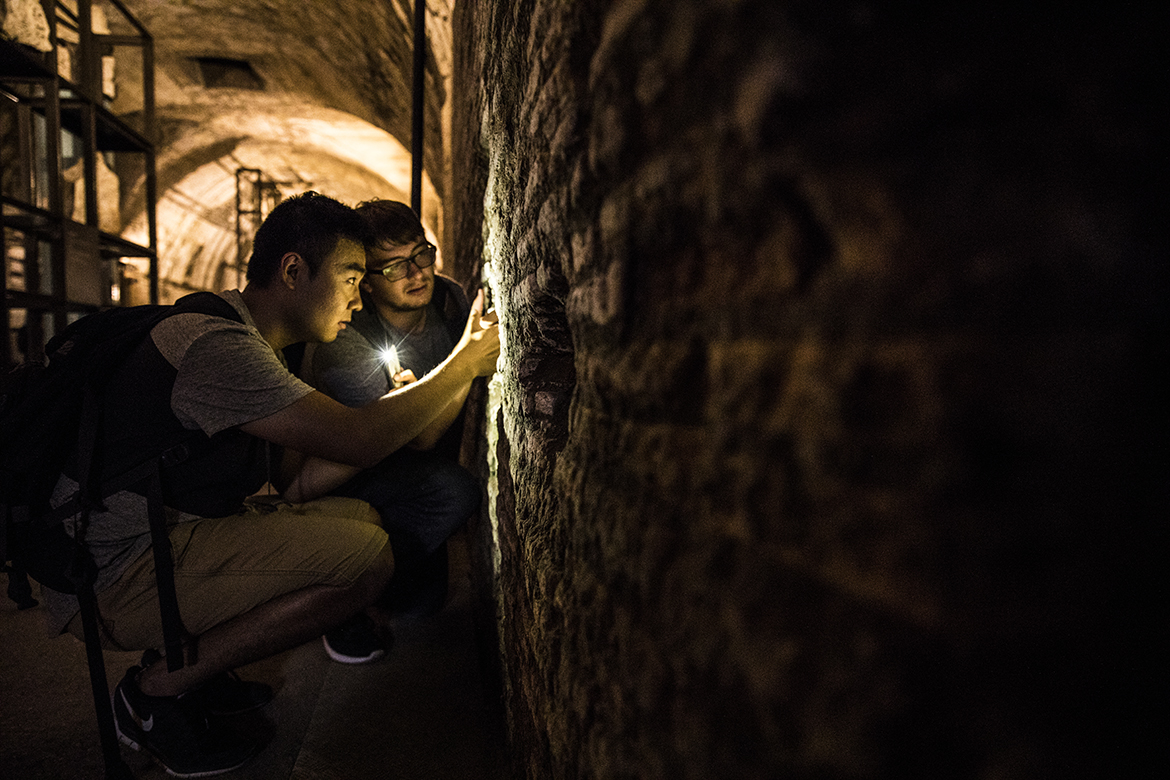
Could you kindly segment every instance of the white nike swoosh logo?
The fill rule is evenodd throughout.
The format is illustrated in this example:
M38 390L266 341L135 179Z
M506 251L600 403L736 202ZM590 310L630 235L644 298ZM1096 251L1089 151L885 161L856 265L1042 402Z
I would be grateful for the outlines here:
M123 702L129 711L138 723L144 732L149 732L153 727L153 715L144 721L131 705L124 693L125 692L119 690L119 694L122 698Z

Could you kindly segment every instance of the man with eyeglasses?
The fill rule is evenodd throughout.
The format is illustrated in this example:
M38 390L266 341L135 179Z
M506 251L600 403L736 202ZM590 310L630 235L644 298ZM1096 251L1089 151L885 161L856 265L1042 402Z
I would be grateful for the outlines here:
M348 406L361 407L404 385L422 379L446 360L460 338L470 310L467 296L456 282L435 272L437 249L427 241L420 219L407 205L391 200L373 200L356 208L375 237L367 252L367 272L361 284L362 305L338 339L329 344L312 344L305 352L301 375L308 383ZM310 500L327 490L330 494L361 498L379 510L395 556L395 575L380 604L391 614L408 620L441 610L447 594L447 540L480 507L481 486L457 461L461 432L461 412L470 383L456 399L445 406L426 429L408 445L362 473L340 467L333 485L292 486L284 492L294 500ZM370 662L383 655L385 642L364 614L322 638L331 658L344 663Z

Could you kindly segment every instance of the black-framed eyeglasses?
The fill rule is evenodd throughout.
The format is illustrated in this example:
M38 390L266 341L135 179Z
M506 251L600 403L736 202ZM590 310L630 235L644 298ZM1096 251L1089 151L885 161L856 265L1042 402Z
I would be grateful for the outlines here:
M372 269L367 272L382 274L387 281L395 281L405 278L409 273L408 265L412 263L420 270L431 266L436 262L437 248L426 241L423 246L411 254L408 258L391 263L380 269Z

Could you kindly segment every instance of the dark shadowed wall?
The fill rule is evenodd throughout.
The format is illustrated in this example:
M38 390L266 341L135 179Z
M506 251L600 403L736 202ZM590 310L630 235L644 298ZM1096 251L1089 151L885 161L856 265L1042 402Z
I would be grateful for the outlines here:
M1151 733L1136 716L1135 655L1161 637L1161 620L1141 622L1164 537L1152 524L1165 505L1166 448L1155 377L1166 356L1165 85L1151 21L1118 9L1048 15L983 3L780 2L776 0L489 0L456 5L452 216L461 276L490 264L506 340L499 412L494 514L479 525L484 580L493 587L512 746L519 775L534 778L1069 778L1135 775Z

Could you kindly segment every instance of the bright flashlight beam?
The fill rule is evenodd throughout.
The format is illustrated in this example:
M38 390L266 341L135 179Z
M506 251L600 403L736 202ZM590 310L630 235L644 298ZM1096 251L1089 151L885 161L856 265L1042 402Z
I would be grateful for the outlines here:
M390 376L392 378L400 372L402 368L396 346L390 345L381 350L381 357L386 366Z

